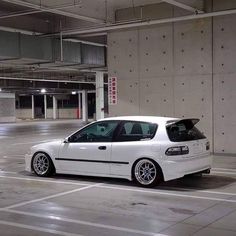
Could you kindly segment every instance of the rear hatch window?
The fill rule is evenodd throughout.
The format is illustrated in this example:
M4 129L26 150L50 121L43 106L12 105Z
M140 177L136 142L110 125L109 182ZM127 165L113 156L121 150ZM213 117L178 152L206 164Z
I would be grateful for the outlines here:
M184 120L168 121L166 127L166 128L169 139L173 142L180 142L196 140L203 139L207 138L194 126L199 122L199 119L182 119Z

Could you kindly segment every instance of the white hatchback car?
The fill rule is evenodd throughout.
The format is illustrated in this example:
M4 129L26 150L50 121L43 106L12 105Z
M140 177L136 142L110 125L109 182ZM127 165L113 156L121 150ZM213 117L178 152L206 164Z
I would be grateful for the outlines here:
M206 138L194 125L200 120L196 119L184 119L160 117L142 116L130 116L128 117L116 117L103 119L89 124L71 135L64 140L54 141L33 146L30 153L26 155L26 171L33 171L40 176L48 176L54 173L75 174L81 175L111 177L123 178L136 181L140 185L148 187L153 186L162 181L166 181L182 177L186 175L200 172L209 174L212 163L210 152L209 142Z

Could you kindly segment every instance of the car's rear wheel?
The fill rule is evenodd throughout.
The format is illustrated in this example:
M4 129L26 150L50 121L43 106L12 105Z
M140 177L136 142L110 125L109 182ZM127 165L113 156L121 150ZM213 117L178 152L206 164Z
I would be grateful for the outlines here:
M32 161L32 168L36 175L43 177L49 176L52 175L55 169L53 163L51 159L47 154L42 152L39 152L35 154Z
M146 187L151 187L155 186L161 182L162 180L162 173L160 169L157 164L153 161L149 159L142 159L136 162L133 169L133 176L136 183L141 186Z

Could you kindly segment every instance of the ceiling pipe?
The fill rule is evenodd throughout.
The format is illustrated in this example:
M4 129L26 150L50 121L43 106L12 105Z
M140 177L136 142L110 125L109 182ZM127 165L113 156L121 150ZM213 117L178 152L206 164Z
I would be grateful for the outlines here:
M76 19L82 20L95 23L105 23L105 20L100 19L92 17L76 14L69 12L56 9L48 8L44 6L31 3L20 0L2 0L2 1L26 7L35 9L40 11L41 12L48 12L65 16L70 17Z
M218 16L222 16L227 15L236 14L236 9L234 9L230 10L220 11L207 13L192 15L183 16L171 18L162 19L154 20L145 20L140 22L136 22L124 24L113 24L102 27L97 28L93 28L81 30L76 30L64 31L63 34L64 36L69 35L78 35L94 33L105 32L115 30L126 29L145 26L150 26L160 24L170 23L186 21L206 18ZM59 35L58 34L60 33L54 33L52 34L47 34L43 35L46 37Z

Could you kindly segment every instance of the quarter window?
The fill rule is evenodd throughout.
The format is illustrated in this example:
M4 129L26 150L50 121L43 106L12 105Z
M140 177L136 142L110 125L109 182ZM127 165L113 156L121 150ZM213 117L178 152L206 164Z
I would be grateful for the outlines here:
M92 124L89 126L81 130L74 134L69 138L69 142L111 142L113 137L113 134L119 122L117 121L108 121L106 122L99 122Z
M150 139L152 139L155 135L157 128L157 124L144 122L130 121L126 121L128 122L124 122L121 126L118 134L116 138L116 141L121 141L119 142L126 141L142 141Z

